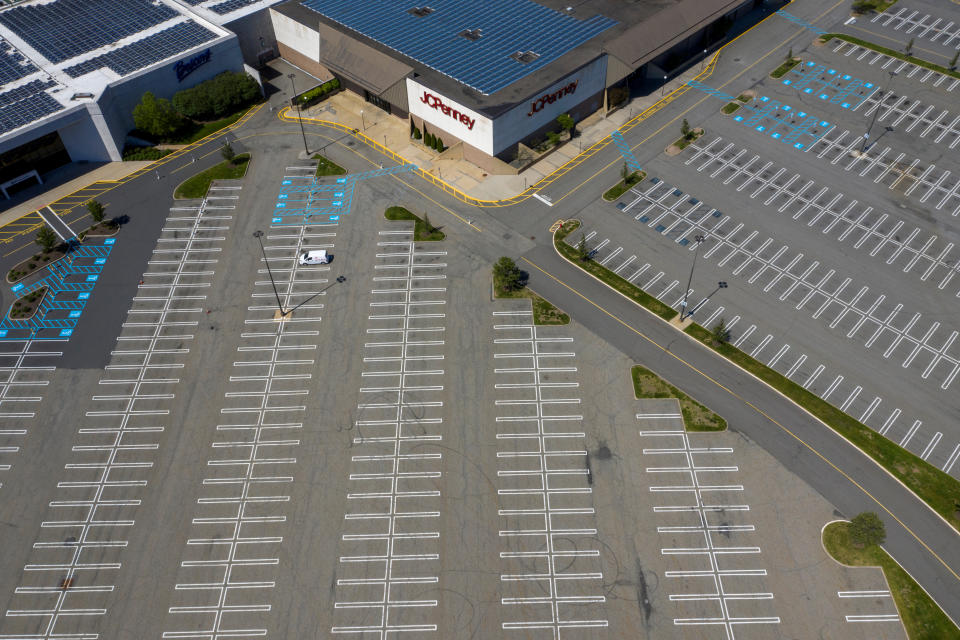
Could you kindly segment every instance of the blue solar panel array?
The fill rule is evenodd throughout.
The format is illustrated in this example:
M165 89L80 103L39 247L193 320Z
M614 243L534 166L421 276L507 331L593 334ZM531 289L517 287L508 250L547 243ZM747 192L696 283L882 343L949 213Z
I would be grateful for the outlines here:
M0 22L22 37L28 44L54 63L62 61L112 43L179 15L177 11L162 4L155 4L150 0L57 0L51 3L19 5L0 13Z
M616 21L600 15L581 20L528 0L420 0L415 4L409 0L304 0L303 5L338 23L385 45L484 94L491 94L546 65L614 25ZM539 57L528 63L514 61L511 54L533 51ZM462 31L480 29L480 38L473 40L461 36ZM433 10L420 17L410 12L416 6L428 6Z
M44 80L35 80L15 89L0 94L0 134L23 126L64 108L60 103L45 93L45 89L54 86L55 82Z
M228 0L208 7L217 14L222 15L229 13L259 1L260 0Z
M18 51L5 40L0 37L0 85L19 79L37 71L37 67L30 62Z
M217 34L192 21L181 23L140 40L65 69L66 73L72 77L77 77L106 66L121 75L126 75L155 63L193 48L203 43L216 38Z

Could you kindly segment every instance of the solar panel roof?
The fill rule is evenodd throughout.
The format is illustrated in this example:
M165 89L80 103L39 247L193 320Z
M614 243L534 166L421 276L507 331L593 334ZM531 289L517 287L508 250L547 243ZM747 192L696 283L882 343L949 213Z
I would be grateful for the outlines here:
M220 15L224 15L259 1L260 0L225 0L227 1L215 4L209 7L211 10Z
M198 45L216 38L217 34L192 21L187 21L173 26L125 46L63 69L70 77L78 77L103 67L108 67L120 75L126 75L159 61L189 50Z
M365 0L304 0L302 4L327 18L386 46L485 95L491 94L545 66L616 24L615 20L599 15L582 20L527 0Z
M180 15L177 11L163 4L156 4L148 0L58 0L52 3L19 5L0 12L0 22L16 33L51 62L59 62L101 47Z
M26 125L64 108L61 104L47 94L44 90L56 84L51 81L45 80L35 80L15 89L0 94L0 134Z
M0 38L0 86L12 81L26 76L38 70L33 64L3 38Z

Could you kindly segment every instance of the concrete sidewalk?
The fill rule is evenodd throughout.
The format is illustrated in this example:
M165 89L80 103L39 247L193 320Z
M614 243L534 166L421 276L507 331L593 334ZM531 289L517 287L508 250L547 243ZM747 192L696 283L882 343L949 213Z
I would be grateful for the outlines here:
M128 161L99 164L70 164L47 175L45 184L32 187L25 193L28 199L16 202L0 213L0 227L41 208L89 185L101 180L110 181L118 180L151 163L150 161ZM30 198L30 193L37 193Z
M595 114L576 124L579 136L562 144L558 148L518 175L491 175L470 162L463 160L456 145L440 154L411 138L407 122L394 117L353 93L343 91L318 104L303 111L303 116L337 122L356 129L468 195L479 199L498 200L512 197L522 192L578 155L581 151L600 141L699 74L704 65L697 63L649 94L633 98L628 104L607 116Z

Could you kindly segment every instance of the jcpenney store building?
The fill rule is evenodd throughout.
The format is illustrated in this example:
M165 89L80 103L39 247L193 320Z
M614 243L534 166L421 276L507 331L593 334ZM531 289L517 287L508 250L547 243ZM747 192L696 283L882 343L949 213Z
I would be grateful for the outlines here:
M660 77L668 66L677 66L723 38L731 22L761 0L640 0L630 4L605 0L583 0L571 11L562 0L444 0L435 6L401 3L394 0L294 0L272 7L270 13L280 55L293 64L321 78L336 76L343 86L396 117L410 120L411 128L439 136L447 147L462 148L463 157L491 172L508 173L524 145L533 145L558 128L556 117L566 112L578 121L599 110L610 111L629 98L629 83L649 74ZM616 8L616 20L603 13Z

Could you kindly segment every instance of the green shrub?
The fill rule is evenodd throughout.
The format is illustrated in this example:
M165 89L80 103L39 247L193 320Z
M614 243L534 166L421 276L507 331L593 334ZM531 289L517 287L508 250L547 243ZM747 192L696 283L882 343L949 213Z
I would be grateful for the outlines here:
M161 138L172 136L185 125L185 121L168 99L157 98L149 91L142 96L141 102L133 108L133 117L135 126L153 136Z
M245 73L226 71L191 88L178 91L173 98L173 106L182 115L195 120L209 120L221 117L256 99L260 94L260 88L254 79Z
M301 107L310 106L321 101L327 96L337 91L340 87L340 83L339 79L335 78L327 82L304 93L297 97L297 101Z
M422 136L420 129L415 127L413 131L412 137L416 140L421 140Z
M434 148L439 152L442 152L446 148L441 138L437 137L435 140L435 144Z
M122 156L124 161L150 161L159 159L171 153L171 149L159 149L155 147L125 147Z

